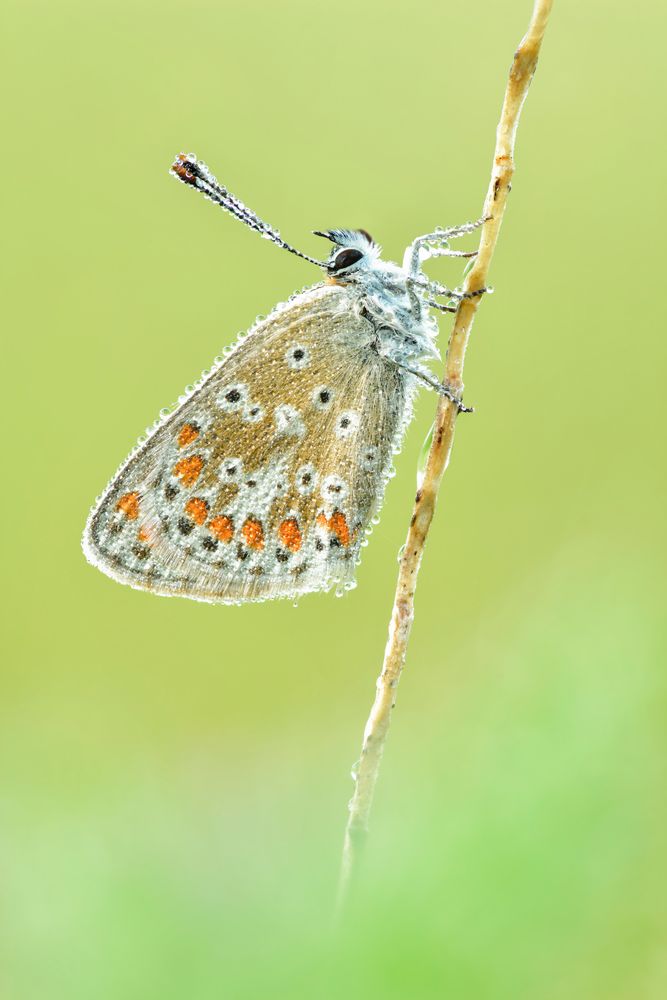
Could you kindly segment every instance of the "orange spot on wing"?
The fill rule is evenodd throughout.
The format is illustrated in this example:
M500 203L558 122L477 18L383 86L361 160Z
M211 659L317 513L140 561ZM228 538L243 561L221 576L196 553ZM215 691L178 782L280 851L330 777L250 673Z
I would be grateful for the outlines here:
M208 526L209 531L220 541L226 543L230 542L233 536L234 528L232 520L228 517L224 515L218 515L211 520Z
M137 534L137 540L143 543L147 543L151 541L150 535L146 527L142 526L139 530Z
M329 528L338 538L342 546L347 547L350 542L350 532L345 515L339 511L335 511L329 520Z
M247 518L242 527L241 532L249 548L261 550L264 546L264 535L261 522L253 518Z
M185 513L200 526L205 522L208 512L209 506L205 499L197 497L193 497L186 502L184 509Z
M139 514L139 504L140 496L138 492L134 491L121 496L116 505L116 510L120 511L126 515L130 520L135 520Z
M194 455L182 459L173 467L173 474L181 479L183 486L192 486L196 481L203 467L204 462L202 457L198 455Z
M298 552L302 544L302 537L296 518L288 518L279 524L278 533L279 539L286 548L293 552Z
M319 527L325 528L335 535L343 547L349 546L351 538L350 530L345 515L339 511L335 511L329 519L321 512L317 517L316 522Z
M184 448L193 442L199 436L199 428L193 424L187 423L181 427L178 436L178 444L180 448Z

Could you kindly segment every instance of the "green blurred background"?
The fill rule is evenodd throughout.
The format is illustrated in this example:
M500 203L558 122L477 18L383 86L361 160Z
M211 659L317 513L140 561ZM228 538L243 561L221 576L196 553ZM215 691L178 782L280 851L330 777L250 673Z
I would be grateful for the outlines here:
M474 1000L617 1000L666 997L664 574L664 247L658 229L665 150L662 92L667 10L656 0L629 4L558 0L521 125L514 187L491 276L497 294L482 304L468 357L466 397L478 411L461 422L419 584L416 624L375 805L369 849L349 920L337 936L329 928L350 779L383 650L399 551L410 514L418 456L435 403L424 393L353 593L231 609L152 597L114 584L85 563L78 542L89 506L142 431L255 316L319 276L176 184L166 173L174 152L193 149L244 200L305 251L322 253L312 228L366 226L396 260L414 234L479 216L489 175L494 133L511 55L527 24L530 2L292 2L8 2L3 31L5 363L4 659L0 738L1 1000L211 1000L215 998L470 998ZM431 273L456 282L459 266L436 261Z

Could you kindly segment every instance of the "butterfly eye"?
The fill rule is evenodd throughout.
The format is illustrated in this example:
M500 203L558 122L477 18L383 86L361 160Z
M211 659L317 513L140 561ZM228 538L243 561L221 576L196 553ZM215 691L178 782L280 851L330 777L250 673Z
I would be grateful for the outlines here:
M329 265L329 270L336 271L340 271L347 268L356 263L364 257L363 253L359 250L355 248L347 248L340 251Z

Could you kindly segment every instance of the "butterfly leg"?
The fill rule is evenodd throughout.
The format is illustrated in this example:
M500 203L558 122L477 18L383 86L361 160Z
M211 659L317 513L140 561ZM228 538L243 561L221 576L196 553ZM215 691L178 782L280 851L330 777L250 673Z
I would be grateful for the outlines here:
M431 307L436 309L442 312L452 313L456 313L459 309L455 306L446 305L439 303L433 299L425 299L426 303Z
M427 299L429 304L441 309L441 311L455 311L457 310L445 309L437 305L431 298L442 296L457 300L474 298L486 293L493 293L493 288L486 286L480 289L468 292L464 292L459 289L451 289L437 282L427 280L423 274L416 277L410 276L406 279L408 294L412 299L415 287L420 289L425 297L430 295L431 299Z
M451 289L442 285L438 285L438 290L435 294L446 297L450 299L462 300L475 298L487 293L493 293L493 288L486 286L473 291L465 292L458 289Z
M411 366L394 358L387 358L397 367L406 372L418 378L431 389L435 390L438 394L451 401L457 408L458 412L473 412L475 408L465 406L461 398L459 397L446 386L438 381L429 370L419 365Z
M446 256L450 257L470 259L478 255L478 251L461 251L453 250L448 247L443 247L434 249L429 252L429 258L442 257Z
M473 256L477 251L468 253L449 250L447 244L449 240L463 236L477 229L487 221L489 216L478 220L447 229L440 228L431 233L418 237L410 244L405 253L403 264L404 268L412 277L416 277L420 274L422 260L435 256Z
M418 323L421 321L423 312L422 301L415 290L414 284L408 281L406 284L408 297L410 302L410 309L413 319Z

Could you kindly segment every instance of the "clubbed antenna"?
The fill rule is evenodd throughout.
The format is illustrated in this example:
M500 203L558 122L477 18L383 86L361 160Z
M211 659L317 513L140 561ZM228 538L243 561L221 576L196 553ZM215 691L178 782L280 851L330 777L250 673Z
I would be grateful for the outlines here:
M278 231L263 221L220 183L216 179L204 162L198 160L194 154L181 153L176 158L170 169L171 173L184 183L200 191L210 200L224 209L266 239L270 240L283 249L320 267L326 267L324 263L305 254L293 247L283 240Z

